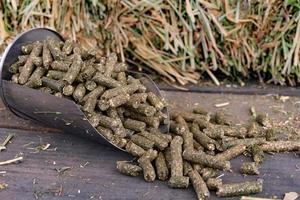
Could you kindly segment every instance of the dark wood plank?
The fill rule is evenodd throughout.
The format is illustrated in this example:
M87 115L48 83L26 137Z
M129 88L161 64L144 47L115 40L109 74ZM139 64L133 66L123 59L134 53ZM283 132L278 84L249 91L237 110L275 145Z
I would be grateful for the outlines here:
M135 178L120 175L115 169L115 160L131 160L126 153L107 147L85 139L55 131L44 130L42 125L40 130L36 131L9 129L0 128L0 142L9 133L14 132L16 136L8 147L7 151L0 153L0 161L12 158L21 152L24 156L24 163L5 166L0 166L0 171L6 171L5 176L0 175L0 183L4 182L9 185L7 189L0 191L0 199L27 199L35 199L34 193L41 199L89 199L93 197L97 199L197 199L191 187L187 190L180 190L170 189L165 183L158 181L151 183L144 182L141 177ZM278 121L288 121L294 126L299 128L299 114L300 98L293 97L283 103L270 96L245 96L191 93L171 92L166 92L165 96L171 103L172 109L185 110L189 109L197 103L201 103L210 110L224 109L229 111L231 120L243 122L249 119L248 109L253 104L259 112L267 112ZM264 192L256 196L265 197L270 197L274 195L280 197L286 192L294 191L299 193L300 183L300 170L296 167L300 165L300 159L293 153L285 153L272 156L268 155L266 160L262 166L261 175L245 177L237 173L242 160L250 159L242 156L232 161L234 173L225 173L223 182L236 182L255 179L261 177L265 179ZM43 151L37 154L23 145L33 142L32 146L49 143L51 148L57 147L57 151ZM215 108L213 104L230 101L230 105L224 108ZM61 175L54 169L67 166L72 168ZM22 120L12 116L13 120L7 119L6 125ZM63 189L59 198L55 193L61 186ZM287 115L273 109L282 109L289 114ZM89 162L84 168L79 166ZM21 125L19 129L25 129ZM12 115L7 111L7 115ZM213 195L212 199L217 199Z

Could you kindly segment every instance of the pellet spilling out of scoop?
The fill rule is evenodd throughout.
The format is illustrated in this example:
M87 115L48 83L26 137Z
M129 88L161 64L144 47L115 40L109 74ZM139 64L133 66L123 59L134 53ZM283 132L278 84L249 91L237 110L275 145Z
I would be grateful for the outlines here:
M169 183L170 187L175 188L187 188L189 184L189 178L183 176L183 168L182 149L183 139L179 136L175 136L170 145L171 151L171 177L168 183Z
M136 77L126 69L131 67L122 62L118 62L117 54L113 53L104 56L95 49L86 50L71 40L61 42L49 37L46 41L35 42L26 44L20 47L22 53L9 68L12 82L23 85L60 98L66 98L74 101L83 112L90 123L103 137L116 146L128 152L138 162L117 161L117 170L128 176L138 176L143 174L145 180L151 182L157 179L164 181L172 188L187 188L191 182L199 200L209 198L209 190L217 190L217 196L248 195L262 191L262 181L228 184L222 184L222 170L230 170L231 166L229 161L242 154L250 153L254 162L241 164L240 172L244 174L258 174L257 165L263 161L264 152L300 151L299 141L289 137L284 140L275 134L278 129L274 128L267 114L260 114L256 116L255 121L249 124L233 124L229 119L224 111L218 111L213 115L200 104L191 111L172 111L170 121L166 109L166 100L159 95L145 86L145 79ZM161 127L166 128L170 123L170 133L161 133Z
M156 158L158 154L156 150L150 149L138 159L138 162L142 169L143 169L144 179L149 182L151 182L155 180L156 176L155 170L151 162Z
M141 157L146 151L141 147L137 145L131 141L127 143L126 147L126 151L130 154L136 157Z
M183 157L184 159L194 163L198 163L212 168L224 170L230 170L231 166L229 161L225 161L214 156L208 155L201 151L184 151L183 153Z
M42 50L42 44L39 42L37 42L33 44L33 47L28 58L26 62L20 71L19 80L19 84L25 84L28 80L30 76L34 69L33 59L34 59L41 54Z
M263 188L263 180L261 179L256 180L258 181L251 181L240 183L228 184L224 184L218 187L217 193L216 193L218 197L228 197L237 196L254 194L262 192Z
M259 146L265 152L276 152L293 151L299 151L300 149L300 141L273 141L269 142L266 142Z
M129 163L126 161L117 161L117 167L118 171L122 173L123 174L130 176L137 176L141 174L142 172L142 168L136 165Z
M196 170L192 170L188 172L188 175L190 179L194 189L197 195L197 197L199 200L204 199L206 199L210 197L210 193L205 182L200 175Z
M244 144L238 144L234 146L233 146L230 148L229 148L223 152L216 155L217 158L223 160L230 160L242 154L246 149L246 145Z
M163 152L159 152L157 158L155 160L155 166L158 179L164 181L168 179L169 175L169 170L166 163L165 154L164 156Z

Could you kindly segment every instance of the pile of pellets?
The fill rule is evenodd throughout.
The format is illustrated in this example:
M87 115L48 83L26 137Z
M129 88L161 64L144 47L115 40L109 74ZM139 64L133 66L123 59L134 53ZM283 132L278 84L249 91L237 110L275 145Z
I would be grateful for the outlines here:
M217 196L226 197L259 193L263 191L263 179L238 183L223 183L220 174L224 171L231 171L230 160L242 154L248 154L253 158L253 162L244 162L240 169L241 174L254 175L259 175L259 165L264 161L264 152L300 151L300 140L282 140L277 137L275 130L271 128L270 121L266 115L258 115L253 122L247 125L236 125L227 120L224 112L217 112L212 115L200 106L194 108L192 112L171 112L171 121L162 111L166 106L165 100L147 90L140 80L131 76L127 72L127 64L119 63L116 54L113 53L106 57L97 54L95 50L85 50L70 40L63 42L57 41L51 37L43 42L37 42L25 45L21 47L23 55L19 56L17 61L9 69L12 74L12 82L27 86L60 97L64 97L75 101L81 108L93 126L105 137L114 144L123 149L136 158L134 161L117 161L117 170L128 176L138 176L142 174L146 181L152 182L158 179L167 182L171 188L187 188L192 185L199 199L206 199L210 197L210 191L216 191ZM170 133L162 133L158 127L166 123L170 123Z
M88 51L84 50L80 45L75 43L71 39L64 42L58 41L50 37L44 41L25 44L21 47L21 52L25 55L20 55L15 63L10 66L9 71L13 74L11 80L15 83L23 85L60 97L64 97L75 101L80 107L87 117L90 123L107 139L118 147L130 149L130 141L140 145L144 148L148 149L153 147L154 143L149 138L158 140L165 135L160 133L158 129L161 123L166 123L167 115L162 112L165 106L163 99L147 89L141 82L141 81L126 73L127 67L126 63L119 62L115 53L111 53L109 56L105 57L98 53L96 49L92 49Z

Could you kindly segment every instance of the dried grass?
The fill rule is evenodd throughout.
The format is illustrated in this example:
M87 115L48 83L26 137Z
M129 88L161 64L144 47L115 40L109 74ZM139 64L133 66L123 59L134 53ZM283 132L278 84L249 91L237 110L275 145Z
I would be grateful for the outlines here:
M59 0L55 1L45 0L2 0L0 12L0 44L3 49L16 34L33 27L49 27L58 31L64 35L80 41L88 48L97 46L107 53L115 51L119 54L122 60L126 60L133 65L148 72L154 72L172 84L177 82L183 85L190 83L196 83L202 74L208 75L215 84L219 84L220 74L238 80L246 78L256 78L270 83L295 85L300 82L300 66L299 61L300 39L300 4L299 0L176 0L110 0L97 1L93 0Z

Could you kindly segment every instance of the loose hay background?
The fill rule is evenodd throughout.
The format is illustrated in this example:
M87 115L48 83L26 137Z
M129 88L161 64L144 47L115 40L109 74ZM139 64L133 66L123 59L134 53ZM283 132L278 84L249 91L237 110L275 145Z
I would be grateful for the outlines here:
M155 72L164 80L172 83L176 81L181 84L196 83L201 75L209 76L218 85L220 78L228 77L240 81L251 78L270 83L296 85L300 79L299 53L300 47L300 31L299 14L300 4L298 0L180 0L161 0L157 1L149 0L140 1L136 0L111 1L105 0L101 1L91 0L80 1L60 0L55 1L43 0L2 0L0 4L0 41L1 52L16 34L33 27L50 27L85 44L86 48L97 45L105 52L116 51L122 59L147 72Z

